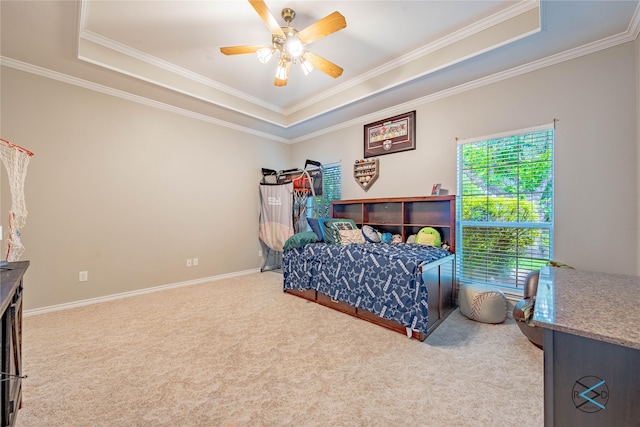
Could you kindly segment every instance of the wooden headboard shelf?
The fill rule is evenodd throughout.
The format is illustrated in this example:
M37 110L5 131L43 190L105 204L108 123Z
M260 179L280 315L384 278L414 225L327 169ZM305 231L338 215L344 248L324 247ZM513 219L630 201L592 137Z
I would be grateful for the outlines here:
M442 240L447 242L450 246L450 251L455 254L455 243L456 195L448 195L444 196L432 196L397 198L380 198L331 201L331 218L352 219L360 228L364 225L369 225L379 231L395 234L400 234L404 243L410 235L415 234L423 227L432 227L440 232Z

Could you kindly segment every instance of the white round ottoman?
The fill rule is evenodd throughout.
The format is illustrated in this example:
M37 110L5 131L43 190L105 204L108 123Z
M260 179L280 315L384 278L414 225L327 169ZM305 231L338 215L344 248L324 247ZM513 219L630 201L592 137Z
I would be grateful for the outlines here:
M462 314L470 319L482 322L495 324L505 322L508 308L506 298L502 291L485 285L473 284L461 285L459 296L459 307Z

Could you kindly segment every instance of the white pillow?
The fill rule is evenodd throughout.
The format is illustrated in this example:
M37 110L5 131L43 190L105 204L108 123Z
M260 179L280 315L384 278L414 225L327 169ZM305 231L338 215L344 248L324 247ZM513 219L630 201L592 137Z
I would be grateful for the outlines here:
M338 230L339 235L340 239L342 245L355 244L361 244L365 243L365 240L362 231L358 229L354 230Z

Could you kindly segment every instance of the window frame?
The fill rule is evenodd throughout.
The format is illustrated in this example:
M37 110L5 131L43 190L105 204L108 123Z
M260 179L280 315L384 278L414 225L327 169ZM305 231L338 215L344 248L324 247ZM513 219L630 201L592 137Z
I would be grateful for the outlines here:
M538 266L553 259L554 245L554 227L555 207L554 198L555 186L554 171L555 131L554 124L550 124L486 136L467 139L458 141L457 154L457 198L456 221L457 273L459 284L480 283L494 286L509 294L521 295L528 272L536 270L533 266ZM521 189L522 180L520 178L521 166L525 164L522 158L525 136L533 137L541 132L547 132L544 153L549 157L543 161L537 160L528 164L548 163L548 178L542 180L545 184L541 192L526 192ZM493 168L505 167L489 156L493 144L507 144L509 139L517 143L517 147L512 151L518 155L516 171L511 172L515 177L517 192L510 191L503 187L501 193L493 194L490 190L494 185L490 184ZM487 145L486 184L483 193L467 193L468 188L476 186L470 177L465 188L465 174L469 169L463 169L463 147L468 144ZM485 216L489 215L490 205L501 197L517 205L517 221L492 220L488 218L480 219L463 218L465 203L476 198L481 201L484 196L487 200ZM481 250L471 251L465 243L465 227L468 232L487 233L487 237L495 237L488 233L500 233L499 228L517 231L516 246L506 245L497 249L485 248L484 254ZM529 236L535 236L535 229L541 230L536 239L546 245L539 244L535 247L541 253L547 252L547 257L537 257L522 255L522 249L530 249L532 245L523 247L518 244L520 233L530 229ZM520 221L522 200L530 200L536 200L538 220L534 221ZM516 265L510 267L511 274L506 274L508 268L496 266L500 263ZM480 267L483 255L487 265ZM487 266L490 262L495 262L494 267ZM539 205L544 198L545 206ZM533 194L539 195L534 199ZM500 280L495 280L496 275ZM504 249L505 253L499 253Z

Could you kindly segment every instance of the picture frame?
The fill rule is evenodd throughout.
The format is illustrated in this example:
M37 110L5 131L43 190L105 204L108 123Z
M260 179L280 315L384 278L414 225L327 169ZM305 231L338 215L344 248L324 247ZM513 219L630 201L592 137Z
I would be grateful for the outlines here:
M442 184L438 183L433 185L431 193L432 196L440 195L441 185Z
M416 110L368 124L364 125L364 158L389 154L416 149L416 124L415 126Z

